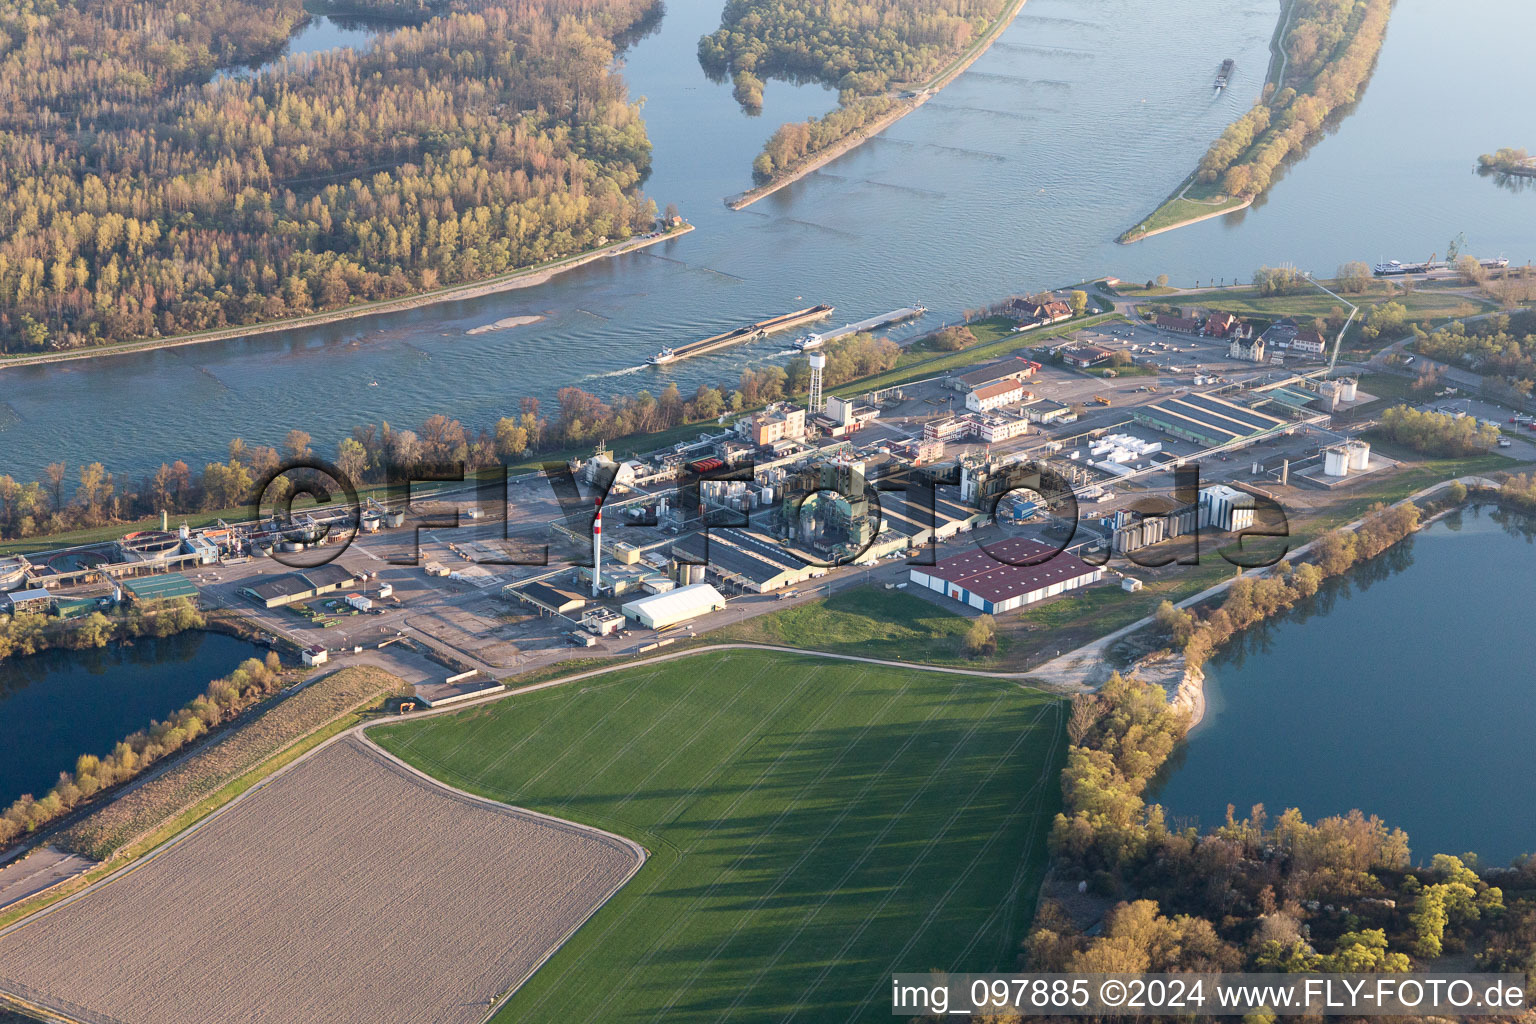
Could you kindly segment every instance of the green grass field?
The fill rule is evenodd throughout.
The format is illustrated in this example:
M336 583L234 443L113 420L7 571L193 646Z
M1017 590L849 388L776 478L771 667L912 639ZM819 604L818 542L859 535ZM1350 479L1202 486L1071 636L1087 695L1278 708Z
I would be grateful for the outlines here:
M611 830L640 842L650 853L644 868L528 981L495 1019L499 1022L849 1021L889 1019L889 973L898 970L990 970L1010 968L1044 867L1046 830L1059 805L1058 776L1066 749L1060 700L1004 681L744 650L703 654L655 666L633 668L440 718L377 728L369 734L398 755L446 782L486 796Z
M969 667L994 667L1000 658L978 660L966 656L962 640L974 620L904 591L862 586L842 590L824 599L800 604L753 618L707 635L704 643L751 642L843 654L867 655L874 649L884 659ZM998 655L1007 653L1005 643Z

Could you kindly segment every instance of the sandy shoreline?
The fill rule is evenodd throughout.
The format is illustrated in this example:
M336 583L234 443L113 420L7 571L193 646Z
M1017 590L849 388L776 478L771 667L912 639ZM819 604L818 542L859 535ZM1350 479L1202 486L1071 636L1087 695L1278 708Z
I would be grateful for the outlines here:
M1013 0L1012 9L1004 13L973 48L932 79L913 96L902 100L896 108L871 123L843 138L793 171L764 185L753 188L725 199L725 205L733 210L740 210L795 182L835 160L877 135L924 104L984 54L1020 12L1027 0Z
M90 359L192 345L324 325L337 322L412 309L443 302L464 300L544 284L561 273L601 259L627 254L686 234L694 229L690 223L669 232L617 242L545 265L527 268L489 279L388 300L358 304L316 314L253 325L231 327L162 339L153 339L73 350L6 357L0 357L0 369Z

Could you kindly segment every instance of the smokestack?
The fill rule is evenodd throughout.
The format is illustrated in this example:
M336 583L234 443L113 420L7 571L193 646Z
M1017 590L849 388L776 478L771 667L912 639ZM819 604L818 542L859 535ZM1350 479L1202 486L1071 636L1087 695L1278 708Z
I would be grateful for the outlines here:
M597 498L595 504L595 511L592 530L593 544L593 572L592 595L595 598L600 596L601 532L602 528L601 513L602 498Z

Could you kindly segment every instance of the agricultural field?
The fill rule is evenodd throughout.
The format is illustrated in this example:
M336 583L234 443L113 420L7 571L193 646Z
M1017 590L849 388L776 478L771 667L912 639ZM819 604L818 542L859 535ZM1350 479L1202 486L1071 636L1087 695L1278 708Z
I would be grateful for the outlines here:
M893 970L983 970L1011 968L1044 866L1046 830L1059 806L1058 778L1066 748L1061 700L1010 682L954 673L900 669L764 651L735 649L631 668L440 717L377 727L369 735L399 756L453 786L625 835L651 852L645 867L516 993L495 1019L499 1023L633 1022L889 1020L888 977Z
M478 1024L500 996L515 986L638 869L644 853L629 841L456 793L425 779L352 735L318 751L166 850L0 936L0 987L78 1017L105 1017L129 1024L207 1024L222 1021Z
M63 831L56 844L95 859L104 859L245 775L295 742L356 711L377 704L385 694L407 690L402 679L371 666L354 666L336 670L262 710L254 720L243 722L219 738L157 774L125 790L120 796Z

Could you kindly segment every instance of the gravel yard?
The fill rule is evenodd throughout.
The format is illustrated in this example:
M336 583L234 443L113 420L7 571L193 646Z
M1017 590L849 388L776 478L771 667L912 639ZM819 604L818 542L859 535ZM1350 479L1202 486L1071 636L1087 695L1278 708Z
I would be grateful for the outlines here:
M290 768L175 845L0 937L0 988L60 1007L72 1005L130 1024L197 1024L235 1020L276 1024L476 1023L636 871L644 855L638 846L606 833L471 798L425 779L350 735Z

